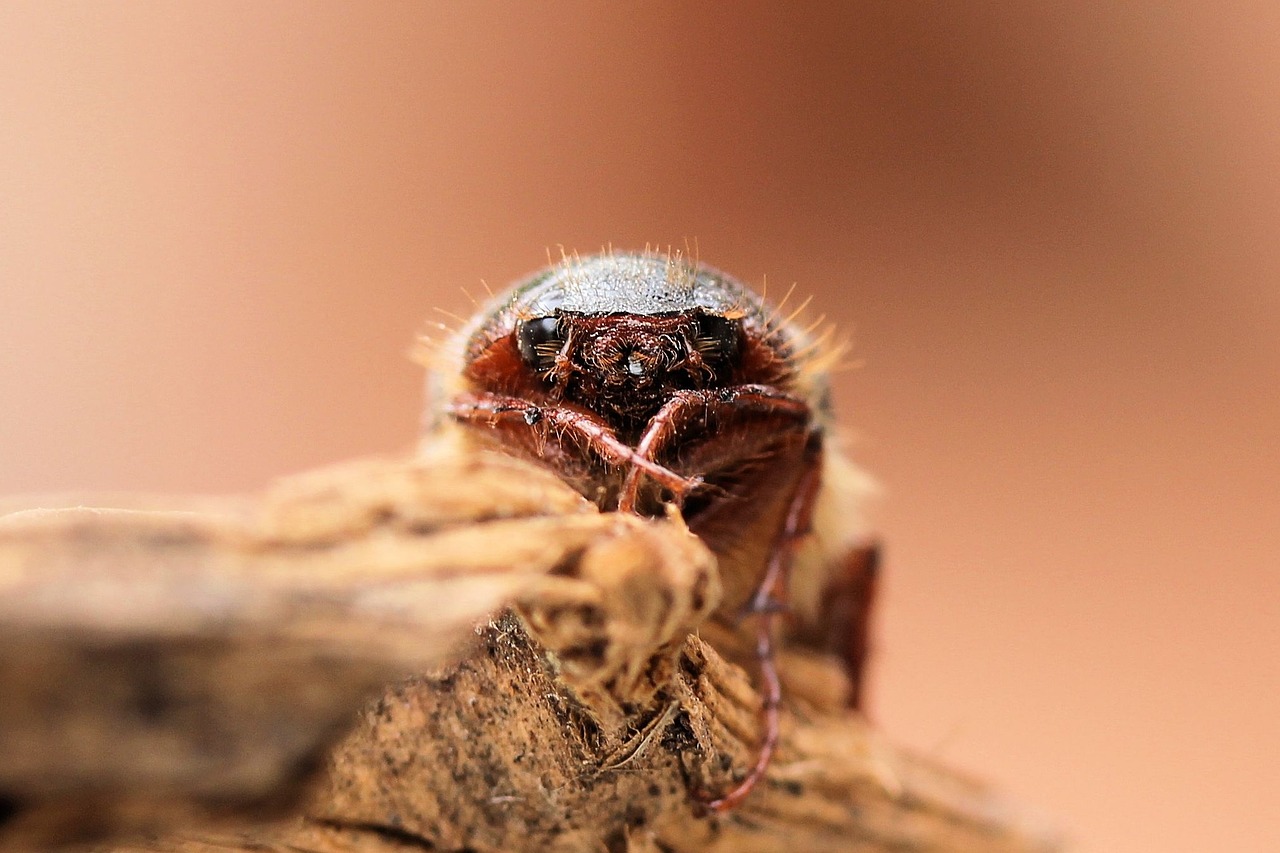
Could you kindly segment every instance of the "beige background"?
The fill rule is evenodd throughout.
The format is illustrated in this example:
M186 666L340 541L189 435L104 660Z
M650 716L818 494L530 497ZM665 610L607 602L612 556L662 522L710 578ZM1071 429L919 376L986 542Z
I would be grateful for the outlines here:
M362 4L268 3L80 4L12 1L0 4L0 492L77 488L206 491L255 489L275 475L358 454L408 448L417 428L420 377L404 353L435 307L465 314L482 278L497 286L543 263L545 248L699 241L703 258L755 282L798 285L855 336L865 367L842 378L839 400L863 461L886 486L877 518L890 554L873 688L873 713L895 737L995 780L1061 822L1087 851L1280 851L1280 509L1276 445L1280 430L1280 4L1259 2L1134 2L754 4Z

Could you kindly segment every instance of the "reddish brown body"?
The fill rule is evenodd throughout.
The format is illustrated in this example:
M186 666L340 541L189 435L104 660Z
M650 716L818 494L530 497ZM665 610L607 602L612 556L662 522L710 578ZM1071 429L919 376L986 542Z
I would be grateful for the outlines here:
M679 506L687 524L717 555L726 596L720 612L727 621L755 614L756 655L760 661L766 730L758 759L737 789L707 803L715 811L738 804L763 775L776 744L781 688L773 662L775 621L784 608L796 546L810 530L830 465L825 367L815 344L739 283L721 273L664 255L612 254L569 260L517 286L458 336L457 377L436 391L439 421L455 424L475 438L550 467L599 508L659 517L670 502ZM827 596L832 572L821 568L810 573L808 598ZM859 669L866 644L859 637L849 642ZM864 614L853 619L862 628L869 595L852 606Z

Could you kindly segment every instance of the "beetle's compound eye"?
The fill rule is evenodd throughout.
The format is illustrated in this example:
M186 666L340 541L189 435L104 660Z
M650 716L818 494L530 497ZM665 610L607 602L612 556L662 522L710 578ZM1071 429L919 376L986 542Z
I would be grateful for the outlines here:
M699 314L696 318L696 334L693 345L707 362L730 362L737 354L740 345L741 325L740 321L711 314Z
M540 370L549 368L562 347L564 340L558 318L551 316L521 321L518 326L517 333L518 349L525 362Z

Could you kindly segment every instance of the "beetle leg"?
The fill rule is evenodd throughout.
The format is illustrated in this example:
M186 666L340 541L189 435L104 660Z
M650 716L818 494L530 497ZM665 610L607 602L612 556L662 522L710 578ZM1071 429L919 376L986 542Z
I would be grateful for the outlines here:
M735 788L720 797L705 802L706 807L715 813L724 813L736 807L746 798L765 774L779 742L782 690L774 656L773 635L776 620L783 610L778 606L785 589L797 542L810 531L813 510L821 481L821 446L819 434L815 433L806 451L805 467L791 499L783 526L773 544L765 573L750 604L750 609L757 617L756 650L762 681L762 712L764 720L764 732L755 763Z
M683 438L693 422L715 418L722 420L741 419L754 416L777 418L788 423L792 429L806 428L811 418L811 409L804 401L764 385L741 385L714 391L677 391L650 421L635 450L638 455L647 460L655 460ZM638 498L642 475L649 472L642 466L637 465L628 472L619 500L618 511L633 512Z
M531 435L546 435L536 430L550 430L576 438L581 446L589 449L606 462L618 467L631 466L632 470L638 469L680 497L699 484L701 480L681 476L646 457L617 438L614 432L594 414L561 405L542 406L519 398L487 393L462 394L446 406L446 412L460 421L472 424L486 424L497 429L501 424L526 431Z

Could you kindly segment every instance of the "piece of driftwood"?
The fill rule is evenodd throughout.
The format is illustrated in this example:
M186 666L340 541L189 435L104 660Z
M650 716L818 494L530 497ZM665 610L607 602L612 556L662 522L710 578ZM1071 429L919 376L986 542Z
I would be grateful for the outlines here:
M851 686L838 663L807 651L785 650L780 664L788 696L780 749L764 784L728 816L706 816L697 796L725 791L752 760L759 735L758 698L731 633L707 620L720 595L713 557L678 523L600 513L543 471L497 456L444 456L361 462L284 480L260 499L118 509L59 508L16 512L0 518L0 846L28 849L92 842L121 850L510 851L1053 850L1054 842L978 783L888 745L844 704Z

